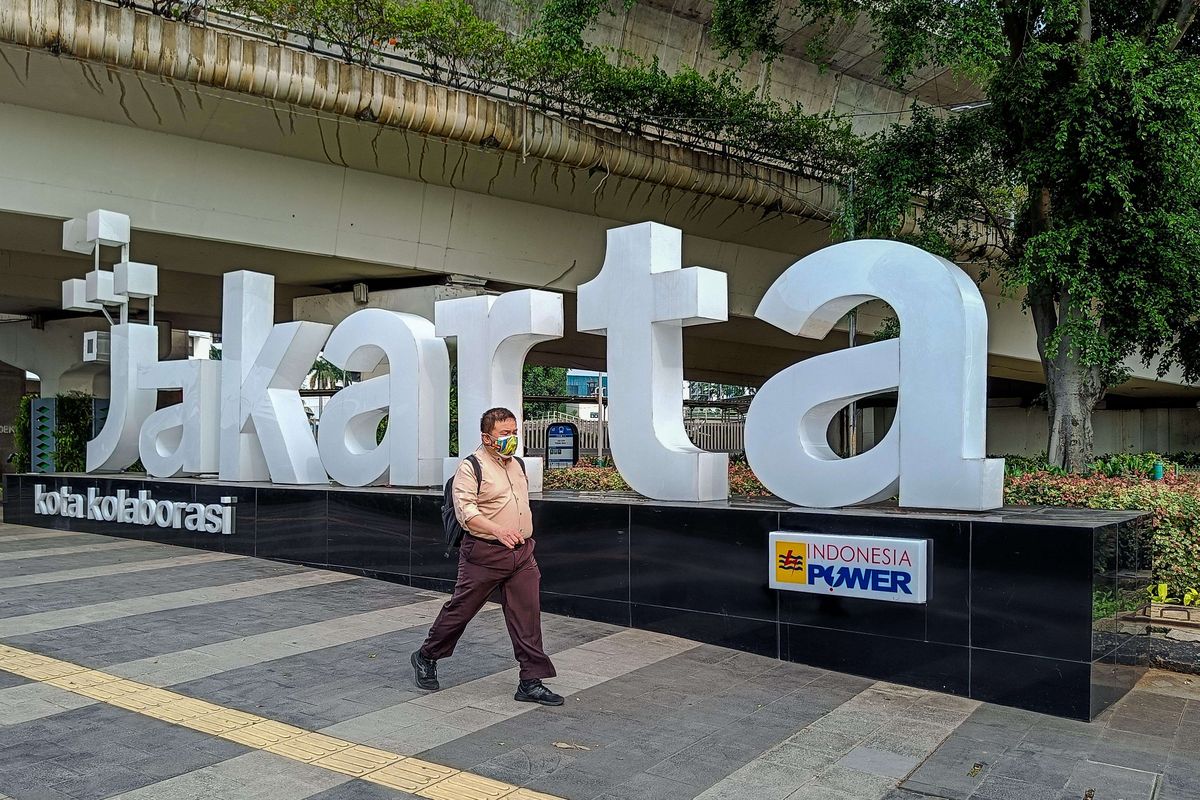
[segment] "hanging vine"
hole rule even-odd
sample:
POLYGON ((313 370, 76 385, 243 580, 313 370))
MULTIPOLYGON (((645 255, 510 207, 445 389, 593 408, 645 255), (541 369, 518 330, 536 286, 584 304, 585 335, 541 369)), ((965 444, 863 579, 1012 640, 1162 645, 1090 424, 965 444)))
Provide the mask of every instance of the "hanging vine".
POLYGON ((809 114, 799 105, 773 101, 743 87, 737 72, 730 65, 702 73, 686 65, 670 73, 656 60, 588 44, 586 32, 609 7, 604 0, 546 0, 524 31, 514 34, 481 17, 467 0, 218 0, 218 8, 257 20, 257 26, 282 39, 286 30, 300 35, 313 47, 317 41, 330 43, 348 62, 369 65, 381 53, 397 53, 419 62, 429 80, 475 90, 502 85, 516 91, 521 100, 572 117, 598 112, 612 119, 627 132, 639 133, 651 128, 669 131, 678 138, 734 156, 766 158, 795 172, 825 176, 844 174, 856 160, 860 144, 847 121, 828 114, 809 114))

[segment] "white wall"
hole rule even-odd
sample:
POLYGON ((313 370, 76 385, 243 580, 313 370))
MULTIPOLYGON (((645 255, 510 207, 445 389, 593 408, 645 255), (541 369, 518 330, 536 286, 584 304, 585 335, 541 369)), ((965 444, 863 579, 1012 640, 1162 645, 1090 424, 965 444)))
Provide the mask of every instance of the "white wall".
MULTIPOLYGON (((1165 453, 1187 450, 1200 450, 1200 408, 1170 408, 1166 409, 1100 410, 1093 414, 1094 452, 1098 455, 1120 452, 1137 452, 1150 451, 1165 453)), ((987 453, 996 455, 1009 454, 1034 455, 1045 451, 1047 443, 1046 410, 1041 408, 989 408, 988 413, 987 438, 987 453)))

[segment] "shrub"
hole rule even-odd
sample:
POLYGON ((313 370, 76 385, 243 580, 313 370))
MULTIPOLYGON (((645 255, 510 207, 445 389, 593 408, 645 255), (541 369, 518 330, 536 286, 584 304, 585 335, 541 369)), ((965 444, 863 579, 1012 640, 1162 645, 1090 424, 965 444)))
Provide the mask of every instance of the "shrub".
MULTIPOLYGON (((1108 510, 1139 510, 1148 512, 1147 535, 1152 547, 1152 574, 1155 582, 1166 584, 1171 596, 1182 596, 1189 587, 1200 586, 1200 476, 1167 474, 1162 481, 1146 480, 1139 472, 1147 463, 1151 466, 1160 456, 1148 454, 1108 460, 1109 468, 1123 470, 1125 475, 1110 477, 1098 471, 1089 476, 1074 476, 1038 468, 1045 463, 1044 458, 1008 457, 1005 502, 1020 505, 1070 506, 1108 510)), ((598 466, 595 460, 585 458, 575 467, 563 470, 546 470, 544 487, 549 490, 604 491, 628 491, 629 487, 612 465, 598 466)), ((744 462, 731 459, 729 473, 730 495, 760 497, 771 495, 744 462)))
POLYGON ((1014 476, 1047 471, 1052 471, 1045 452, 1032 456, 1014 455, 1010 454, 998 456, 989 456, 989 458, 1003 458, 1005 462, 1005 476, 1014 476))
POLYGON ((544 488, 548 490, 598 491, 627 491, 631 489, 613 466, 600 467, 581 460, 577 466, 565 469, 546 470, 544 474, 544 488))
POLYGON ((20 398, 17 412, 14 419, 13 448, 13 467, 16 472, 25 473, 31 469, 31 402, 37 395, 27 394, 20 398))
POLYGON ((61 472, 83 472, 86 468, 86 444, 92 437, 93 411, 93 397, 89 394, 77 391, 73 391, 57 395, 56 402, 55 451, 54 455, 55 469, 61 472))
MULTIPOLYGON (((548 490, 601 491, 630 491, 630 488, 612 464, 611 459, 604 459, 607 463, 603 466, 597 465, 597 458, 582 456, 576 467, 565 469, 545 470, 544 488, 548 490)), ((751 471, 744 461, 739 462, 731 459, 729 470, 730 495, 765 497, 772 495, 751 471)))
POLYGON ((1188 587, 1200 585, 1200 479, 1193 476, 1168 476, 1162 481, 1152 481, 1128 477, 1111 478, 1097 474, 1085 477, 1036 473, 1009 478, 1005 492, 1005 502, 1024 505, 1070 506, 1110 510, 1143 510, 1149 513, 1148 525, 1153 553, 1152 574, 1155 581, 1167 584, 1172 594, 1178 594, 1188 587))
POLYGON ((1099 473, 1111 477, 1151 477, 1156 463, 1163 462, 1165 467, 1169 465, 1167 459, 1153 452, 1144 453, 1119 453, 1102 456, 1094 460, 1089 466, 1089 472, 1099 473))
POLYGON ((745 462, 737 462, 731 461, 729 469, 729 487, 731 496, 770 497, 771 493, 767 490, 745 462))
POLYGON ((1169 462, 1183 468, 1191 469, 1200 468, 1200 452, 1190 452, 1185 451, 1167 454, 1166 459, 1169 462))

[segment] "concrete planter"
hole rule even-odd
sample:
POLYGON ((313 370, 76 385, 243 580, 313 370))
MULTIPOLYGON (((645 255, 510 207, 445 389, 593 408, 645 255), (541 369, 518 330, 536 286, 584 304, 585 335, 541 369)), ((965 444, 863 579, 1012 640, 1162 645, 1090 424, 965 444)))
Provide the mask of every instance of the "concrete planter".
POLYGON ((1200 606, 1188 606, 1173 604, 1151 603, 1138 613, 1148 618, 1152 623, 1170 626, 1177 626, 1200 629, 1200 606))

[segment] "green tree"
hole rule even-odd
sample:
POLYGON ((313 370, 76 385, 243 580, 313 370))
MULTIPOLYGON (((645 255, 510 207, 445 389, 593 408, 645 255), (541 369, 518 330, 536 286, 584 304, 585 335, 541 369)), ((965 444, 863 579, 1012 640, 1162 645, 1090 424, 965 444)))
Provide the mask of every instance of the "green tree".
POLYGON ((86 444, 92 437, 94 399, 92 395, 79 391, 70 391, 56 395, 54 440, 55 444, 54 461, 56 470, 62 472, 84 472, 86 468, 86 444))
MULTIPOLYGON (((567 396, 567 369, 560 367, 535 366, 526 364, 523 370, 522 390, 524 395, 547 396, 567 396)), ((565 404, 547 403, 525 403, 524 416, 541 416, 551 413, 565 411, 565 404)))
POLYGON ((333 389, 340 388, 346 385, 347 373, 334 365, 323 357, 319 357, 312 366, 310 374, 314 388, 321 389, 333 389))
POLYGON ((753 387, 749 387, 707 382, 690 381, 689 386, 689 399, 700 401, 722 400, 753 395, 757 390, 753 387))
POLYGON ((31 453, 31 402, 38 395, 30 394, 23 394, 18 401, 18 408, 13 423, 14 428, 13 437, 13 456, 12 461, 13 467, 16 472, 22 473, 30 471, 31 453))
MULTIPOLYGON (((988 1, 894 0, 863 4, 851 0, 787 0, 784 13, 823 20, 828 31, 841 20, 867 17, 878 37, 884 72, 899 84, 929 65, 948 67, 975 80, 987 95, 984 106, 958 114, 935 110, 916 113, 913 125, 894 127, 869 141, 842 224, 860 236, 905 238, 962 261, 982 260, 1012 292, 1024 292, 1047 384, 1050 462, 1076 472, 1085 468, 1092 451, 1092 410, 1108 388, 1126 379, 1125 360, 1134 355, 1163 373, 1177 364, 1190 383, 1200 377, 1200 113, 1200 62, 1196 28, 1197 0, 998 0, 988 1)), ((776 5, 758 0, 715 0, 714 32, 732 52, 777 51, 776 5)))

